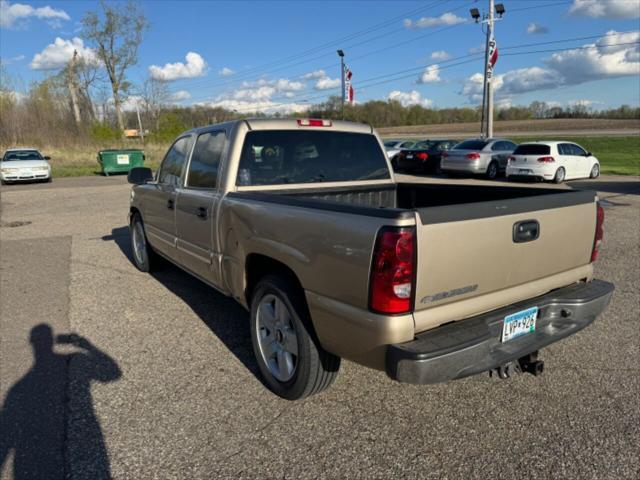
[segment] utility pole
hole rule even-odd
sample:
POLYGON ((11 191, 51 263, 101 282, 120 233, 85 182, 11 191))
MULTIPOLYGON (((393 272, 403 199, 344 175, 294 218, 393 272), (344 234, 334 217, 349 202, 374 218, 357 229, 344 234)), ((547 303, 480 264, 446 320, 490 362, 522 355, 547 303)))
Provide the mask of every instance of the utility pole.
POLYGON ((490 42, 495 41, 493 36, 494 24, 494 0, 490 0, 489 14, 487 25, 486 55, 485 70, 486 100, 487 107, 486 122, 486 128, 485 132, 487 138, 493 138, 493 100, 492 83, 493 69, 490 64, 489 53, 491 47, 490 42))
POLYGON ((136 100, 136 109, 137 117, 139 128, 140 137, 141 137, 143 144, 144 142, 144 133, 142 125, 140 113, 139 108, 139 102, 140 101, 136 100))
POLYGON ((338 49, 337 52, 340 58, 341 62, 341 119, 344 120, 344 114, 345 94, 345 79, 344 58, 344 54, 343 50, 338 49))
POLYGON ((484 67, 483 98, 481 120, 481 134, 483 138, 491 138, 493 135, 493 91, 492 87, 493 67, 494 60, 490 57, 496 49, 494 31, 495 25, 495 21, 502 19, 505 9, 503 4, 494 5, 494 0, 489 0, 489 12, 481 17, 479 10, 473 7, 470 11, 472 18, 478 23, 486 24, 485 60, 484 67), (498 14, 498 19, 495 18, 494 12, 498 14))
POLYGON ((79 127, 81 123, 81 119, 79 107, 78 102, 78 90, 76 80, 76 74, 77 50, 74 50, 73 55, 68 66, 67 71, 67 79, 68 87, 70 94, 73 112, 75 121, 77 126, 79 127))

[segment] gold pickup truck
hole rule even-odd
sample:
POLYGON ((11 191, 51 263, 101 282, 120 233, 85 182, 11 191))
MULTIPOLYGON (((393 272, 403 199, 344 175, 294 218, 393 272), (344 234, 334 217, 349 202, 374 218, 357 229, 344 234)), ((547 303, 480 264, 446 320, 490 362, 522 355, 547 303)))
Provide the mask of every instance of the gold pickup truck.
POLYGON ((396 183, 379 137, 370 126, 345 122, 309 119, 255 119, 213 125, 186 132, 172 144, 155 176, 146 168, 132 169, 128 179, 133 184, 129 217, 134 264, 142 271, 153 270, 159 256, 169 260, 225 295, 232 296, 250 312, 251 337, 256 359, 268 387, 283 398, 299 399, 326 389, 338 374, 341 357, 383 371, 397 381, 423 384, 443 382, 490 370, 503 378, 518 370, 540 374, 544 364, 536 357, 540 349, 576 332, 594 321, 610 301, 614 285, 591 277, 603 233, 603 211, 594 192, 507 186, 396 183))

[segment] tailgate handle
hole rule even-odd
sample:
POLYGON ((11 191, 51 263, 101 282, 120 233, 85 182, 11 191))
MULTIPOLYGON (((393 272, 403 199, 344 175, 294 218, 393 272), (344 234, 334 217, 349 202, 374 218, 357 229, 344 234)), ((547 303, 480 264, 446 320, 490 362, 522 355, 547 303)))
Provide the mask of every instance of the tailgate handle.
POLYGON ((513 227, 513 239, 514 243, 523 243, 532 241, 536 240, 539 236, 540 232, 540 226, 538 220, 526 220, 515 223, 513 227))

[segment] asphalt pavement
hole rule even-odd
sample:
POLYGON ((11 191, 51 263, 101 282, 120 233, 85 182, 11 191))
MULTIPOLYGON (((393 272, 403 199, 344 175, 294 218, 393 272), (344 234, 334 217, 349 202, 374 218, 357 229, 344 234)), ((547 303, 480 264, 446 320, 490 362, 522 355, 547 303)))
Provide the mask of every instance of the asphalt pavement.
MULTIPOLYGON (((615 295, 607 311, 589 328, 542 351, 546 371, 542 376, 520 375, 505 381, 481 375, 437 386, 402 385, 387 378, 386 374, 344 361, 338 379, 328 391, 301 402, 288 402, 275 396, 261 384, 248 337, 248 314, 236 304, 171 265, 150 276, 132 266, 126 221, 130 191, 124 177, 57 179, 51 184, 1 187, 0 196, 0 401, 0 479, 49 478, 93 479, 328 478, 517 478, 636 479, 640 473, 640 379, 638 363, 640 348, 640 177, 603 176, 596 181, 577 181, 558 188, 597 189, 606 208, 605 239, 595 276, 616 283, 615 295)), ((437 182, 482 182, 428 178, 437 182)), ((402 180, 421 181, 425 179, 406 176, 402 180)))

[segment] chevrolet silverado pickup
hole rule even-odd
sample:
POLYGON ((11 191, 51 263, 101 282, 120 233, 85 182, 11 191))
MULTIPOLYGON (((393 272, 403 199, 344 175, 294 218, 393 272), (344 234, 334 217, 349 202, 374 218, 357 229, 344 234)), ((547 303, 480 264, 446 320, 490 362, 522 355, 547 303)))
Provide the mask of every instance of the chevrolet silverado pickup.
POLYGON ((539 374, 544 365, 537 357, 539 350, 586 327, 608 306, 614 285, 593 278, 593 268, 603 236, 603 211, 594 192, 530 187, 396 182, 380 138, 370 126, 338 121, 307 119, 257 119, 237 121, 194 129, 178 137, 168 151, 154 177, 148 168, 135 168, 128 174, 132 186, 129 219, 134 264, 142 271, 151 271, 163 257, 239 303, 250 312, 250 333, 256 360, 268 389, 287 399, 299 399, 326 389, 336 377, 342 357, 385 372, 396 381, 423 384, 443 382, 489 371, 504 379, 517 370, 539 374))

